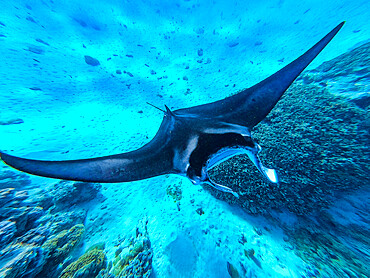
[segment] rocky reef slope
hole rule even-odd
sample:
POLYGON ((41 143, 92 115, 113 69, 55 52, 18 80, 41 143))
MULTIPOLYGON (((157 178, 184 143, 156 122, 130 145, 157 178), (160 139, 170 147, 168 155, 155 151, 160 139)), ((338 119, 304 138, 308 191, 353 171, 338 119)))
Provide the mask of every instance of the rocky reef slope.
POLYGON ((255 128, 254 135, 263 147, 260 157, 268 166, 277 170, 280 178, 280 183, 276 185, 265 182, 246 156, 238 156, 213 169, 213 178, 222 184, 232 187, 241 196, 238 200, 231 195, 207 187, 214 196, 230 203, 239 205, 252 214, 263 214, 275 224, 283 229, 288 236, 284 240, 290 243, 295 253, 312 266, 312 277, 366 277, 370 270, 369 237, 369 213, 368 209, 370 194, 369 188, 370 180, 370 116, 369 112, 370 56, 370 42, 323 64, 315 70, 304 73, 289 89, 267 118, 255 128))

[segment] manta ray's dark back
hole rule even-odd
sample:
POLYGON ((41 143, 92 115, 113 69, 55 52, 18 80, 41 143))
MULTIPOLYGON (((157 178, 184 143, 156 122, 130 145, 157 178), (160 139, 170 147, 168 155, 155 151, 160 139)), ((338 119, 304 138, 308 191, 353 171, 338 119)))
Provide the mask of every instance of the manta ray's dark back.
MULTIPOLYGON (((68 180, 94 182, 123 182, 139 180, 170 173, 186 175, 195 183, 199 181, 205 182, 209 180, 203 170, 210 164, 214 165, 226 157, 236 154, 235 148, 240 147, 246 151, 260 171, 273 182, 277 182, 277 177, 272 169, 268 169, 262 165, 257 156, 260 147, 253 140, 250 134, 250 129, 263 120, 276 104, 288 87, 333 38, 344 24, 344 22, 336 27, 304 54, 271 76, 259 83, 230 97, 211 103, 173 111, 167 109, 160 127, 155 137, 143 147, 133 151, 120 154, 88 159, 60 161, 47 161, 22 158, 0 152, 1 159, 11 167, 35 175, 68 180), (226 149, 216 160, 213 155, 226 149)), ((230 192, 228 188, 213 184, 220 190, 230 192)))

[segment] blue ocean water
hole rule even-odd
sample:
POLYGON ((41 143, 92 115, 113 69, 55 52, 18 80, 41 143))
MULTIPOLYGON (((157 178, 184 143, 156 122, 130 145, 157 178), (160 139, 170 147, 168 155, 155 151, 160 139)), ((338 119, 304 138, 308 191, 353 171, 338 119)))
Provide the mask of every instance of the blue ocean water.
POLYGON ((96 157, 132 151, 151 141, 163 120, 163 112, 148 104, 164 109, 166 104, 172 111, 223 99, 255 84, 274 73, 301 55, 342 21, 346 21, 342 29, 292 85, 268 118, 253 130, 262 148, 261 158, 268 168, 276 168, 281 184, 266 183, 247 158, 234 158, 214 170, 214 179, 226 186, 238 186, 239 199, 208 186, 192 184, 185 176, 165 175, 128 183, 85 183, 44 178, 23 173, 1 163, 0 168, 0 277, 368 277, 370 272, 369 196, 369 124, 370 5, 368 1, 295 1, 291 0, 261 1, 197 1, 189 0, 167 1, 2 1, 0 12, 0 104, 0 151, 11 155, 42 160, 66 160, 96 157))

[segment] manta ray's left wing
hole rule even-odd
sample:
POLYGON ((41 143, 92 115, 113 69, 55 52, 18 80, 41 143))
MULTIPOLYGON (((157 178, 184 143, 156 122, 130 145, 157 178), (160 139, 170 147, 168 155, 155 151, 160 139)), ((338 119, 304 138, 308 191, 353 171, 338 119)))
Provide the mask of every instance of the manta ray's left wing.
POLYGON ((173 167, 173 147, 176 143, 177 138, 170 135, 173 127, 170 117, 165 116, 159 129, 155 137, 149 143, 134 151, 120 154, 89 159, 58 161, 49 161, 29 159, 18 157, 3 153, 0 153, 1 159, 10 166, 18 170, 28 173, 41 176, 67 180, 91 182, 100 182, 104 183, 125 182, 139 180, 170 173, 176 173, 173 167))
POLYGON ((325 47, 329 43, 342 27, 344 23, 343 21, 311 48, 298 58, 274 74, 257 84, 234 95, 215 102, 173 111, 177 115, 195 115, 202 118, 210 118, 231 124, 252 128, 265 118, 291 84, 299 75, 325 47))

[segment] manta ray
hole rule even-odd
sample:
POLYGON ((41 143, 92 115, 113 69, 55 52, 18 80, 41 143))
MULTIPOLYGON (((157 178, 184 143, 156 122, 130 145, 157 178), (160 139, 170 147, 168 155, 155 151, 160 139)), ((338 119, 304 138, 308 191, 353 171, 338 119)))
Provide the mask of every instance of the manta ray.
POLYGON ((260 146, 252 137, 251 130, 267 116, 291 84, 336 35, 345 22, 342 22, 306 52, 295 60, 264 80, 253 86, 226 98, 210 103, 172 111, 165 105, 164 116, 158 131, 152 140, 138 149, 124 153, 87 159, 56 161, 37 160, 19 157, 0 152, 1 159, 10 166, 21 171, 35 175, 66 180, 105 183, 115 183, 136 181, 167 174, 178 174, 188 177, 192 183, 197 184, 206 183, 218 189, 238 197, 238 193, 226 186, 219 184, 210 178, 208 171, 217 165, 236 155, 247 154, 264 178, 271 183, 278 183, 277 172, 264 166, 258 155, 261 150, 260 146))

